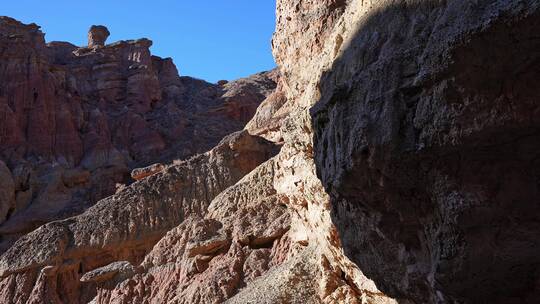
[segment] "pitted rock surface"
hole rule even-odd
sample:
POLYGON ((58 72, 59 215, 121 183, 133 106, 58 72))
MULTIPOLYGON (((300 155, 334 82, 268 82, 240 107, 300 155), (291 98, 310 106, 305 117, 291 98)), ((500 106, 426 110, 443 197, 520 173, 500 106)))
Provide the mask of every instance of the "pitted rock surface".
POLYGON ((105 46, 105 42, 110 35, 110 33, 106 26, 100 25, 94 25, 89 29, 88 36, 88 47, 90 48, 100 46, 105 46))
MULTIPOLYGON (((76 217, 47 224, 25 236, 0 257, 0 298, 22 303, 144 303, 347 303, 353 304, 437 303, 536 303, 540 295, 539 262, 539 131, 538 36, 540 4, 537 0, 480 1, 277 0, 277 27, 272 41, 274 56, 279 67, 278 87, 261 104, 243 132, 226 138, 212 151, 178 163, 125 188, 76 217), (282 146, 276 156, 273 142, 282 146)), ((229 100, 212 113, 244 121, 242 104, 229 100)), ((168 76, 173 67, 164 60, 154 61, 160 83, 174 83, 168 76)), ((29 169, 7 166, 16 188, 26 179, 29 169)), ((87 167, 64 178, 73 184, 85 182, 87 167)), ((71 52, 71 46, 57 43, 59 59, 71 52)), ((234 89, 243 87, 222 82, 216 87, 234 89)), ((93 57, 93 50, 77 50, 76 54, 93 57)), ((164 85, 172 95, 180 89, 164 85)), ((257 75, 243 84, 261 81, 257 75)), ((208 94, 202 90, 191 90, 191 94, 208 94)), ((148 40, 127 43, 148 45, 148 40)), ((34 34, 38 29, 30 24, 28 30, 34 34)))
MULTIPOLYGON (((318 79, 319 93, 311 112, 317 172, 330 196, 333 222, 339 234, 345 255, 353 262, 386 293, 403 301, 418 303, 534 303, 538 298, 538 267, 540 248, 538 163, 540 115, 540 90, 532 84, 538 76, 540 55, 536 29, 540 22, 540 3, 536 1, 420 1, 378 1, 375 9, 366 7, 366 13, 353 24, 347 24, 355 30, 340 32, 335 41, 341 42, 334 59, 318 79)), ((344 17, 354 10, 352 3, 344 17)))

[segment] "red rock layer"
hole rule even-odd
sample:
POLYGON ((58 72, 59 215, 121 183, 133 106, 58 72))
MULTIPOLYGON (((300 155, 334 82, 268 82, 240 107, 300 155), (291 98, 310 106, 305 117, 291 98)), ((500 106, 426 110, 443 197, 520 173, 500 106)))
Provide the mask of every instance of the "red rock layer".
POLYGON ((26 25, 7 17, 0 17, 0 158, 8 167, 1 170, 16 186, 2 185, 6 194, 0 209, 0 252, 4 251, 18 237, 49 221, 79 214, 100 199, 112 194, 122 185, 131 183, 129 174, 132 169, 158 162, 167 163, 209 150, 226 135, 241 129, 253 115, 258 105, 275 87, 276 72, 258 74, 220 86, 187 77, 180 77, 172 60, 151 56, 149 48, 153 42, 147 39, 124 41, 103 45, 108 33, 105 28, 93 27, 88 38, 101 40, 89 48, 80 48, 65 42, 45 43, 43 34, 35 24, 26 25))
MULTIPOLYGON (((216 196, 276 153, 274 145, 258 137, 254 137, 245 132, 239 132, 227 137, 212 150, 175 165, 170 166, 161 172, 133 184, 114 195, 101 201, 80 215, 66 220, 51 222, 22 237, 0 257, 0 299, 9 303, 86 303, 94 298, 101 289, 114 287, 115 280, 128 279, 125 275, 139 273, 144 269, 138 266, 158 241, 165 236, 161 243, 166 245, 167 231, 195 217, 204 217, 211 202, 216 196)), ((227 247, 230 242, 225 239, 220 241, 210 238, 209 233, 216 234, 218 230, 200 233, 201 245, 195 245, 195 239, 190 240, 193 248, 188 257, 194 257, 200 254, 211 254, 227 247)), ((286 232, 282 218, 273 227, 267 227, 261 222, 258 226, 264 243, 280 237, 286 232)), ((276 218, 284 217, 285 207, 273 212, 271 206, 259 212, 276 213, 276 218)), ((198 235, 195 227, 188 226, 187 234, 198 235)), ((163 254, 161 260, 176 259, 175 255, 168 257, 163 254)), ((201 224, 199 229, 219 229, 215 225, 208 228, 201 224)), ((246 230, 244 238, 249 240, 250 230, 246 230)), ((166 250, 182 250, 171 247, 166 250)), ((255 238, 254 246, 260 245, 255 238)), ((263 218, 268 214, 264 213, 259 216, 263 218)), ((246 221, 248 217, 237 218, 246 221)))

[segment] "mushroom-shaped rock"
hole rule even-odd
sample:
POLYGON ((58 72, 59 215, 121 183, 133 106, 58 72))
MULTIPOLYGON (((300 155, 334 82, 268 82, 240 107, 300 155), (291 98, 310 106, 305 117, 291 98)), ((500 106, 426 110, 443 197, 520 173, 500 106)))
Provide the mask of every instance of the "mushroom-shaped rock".
POLYGON ((110 33, 106 26, 98 25, 92 25, 88 33, 88 47, 103 46, 104 46, 107 38, 109 37, 110 33))
POLYGON ((134 180, 140 180, 163 171, 165 168, 164 164, 157 163, 144 168, 137 168, 133 170, 132 169, 131 175, 134 180))

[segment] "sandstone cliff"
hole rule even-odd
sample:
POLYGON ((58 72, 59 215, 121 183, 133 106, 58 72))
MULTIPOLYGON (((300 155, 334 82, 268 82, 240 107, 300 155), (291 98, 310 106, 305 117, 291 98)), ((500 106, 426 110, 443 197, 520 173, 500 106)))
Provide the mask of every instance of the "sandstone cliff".
POLYGON ((540 90, 534 83, 540 74, 540 42, 536 33, 540 22, 540 1, 431 1, 394 3, 380 0, 378 10, 370 10, 350 34, 342 36, 343 44, 331 66, 321 77, 319 102, 312 110, 317 171, 331 197, 332 221, 337 227, 345 254, 387 294, 420 303, 536 303, 539 295, 540 227, 539 164, 540 90))
MULTIPOLYGON (((540 294, 538 260, 540 256, 539 168, 540 91, 534 83, 540 70, 540 42, 536 30, 540 24, 540 1, 465 1, 277 0, 277 29, 272 44, 281 75, 276 90, 263 102, 243 132, 226 138, 214 150, 172 167, 132 185, 76 217, 45 225, 24 237, 0 257, 1 298, 10 303, 88 303, 360 303, 536 303, 540 294), (231 175, 220 187, 210 185, 231 175), (206 178, 211 167, 218 178, 206 178), (281 145, 278 155, 272 142, 281 145)), ((15 187, 8 178, 4 188, 15 187)))
MULTIPOLYGON (((47 222, 79 214, 99 200, 114 193, 119 187, 132 182, 129 174, 132 169, 158 162, 167 163, 207 151, 217 144, 225 135, 241 130, 254 113, 259 104, 276 86, 277 72, 263 73, 221 85, 216 85, 188 77, 180 77, 171 59, 163 59, 150 54, 151 41, 147 39, 106 43, 109 32, 104 26, 91 26, 88 47, 79 47, 63 42, 45 43, 43 34, 35 24, 26 25, 7 17, 0 17, 0 171, 2 175, 0 206, 0 253, 8 248, 15 239, 47 222)), ((144 177, 134 174, 135 180, 144 177)))

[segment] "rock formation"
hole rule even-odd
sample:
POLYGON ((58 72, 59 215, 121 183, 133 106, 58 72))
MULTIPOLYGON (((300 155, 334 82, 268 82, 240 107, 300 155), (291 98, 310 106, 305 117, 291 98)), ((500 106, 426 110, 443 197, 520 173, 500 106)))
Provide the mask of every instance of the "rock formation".
POLYGON ((108 31, 105 27, 93 26, 89 34, 89 44, 100 48, 80 48, 65 42, 45 43, 43 34, 35 24, 26 25, 7 17, 0 18, 0 158, 7 166, 0 165, 0 191, 6 191, 0 200, 0 252, 4 251, 20 236, 51 220, 62 219, 82 212, 99 200, 116 192, 119 187, 131 183, 130 170, 156 163, 171 163, 211 149, 226 135, 241 129, 253 115, 258 105, 275 87, 277 72, 261 73, 220 86, 187 77, 180 77, 172 60, 151 56, 149 48, 153 42, 146 39, 117 42, 104 46, 108 31))
POLYGON ((59 298, 70 303, 88 302, 96 295, 104 276, 95 274, 97 270, 114 262, 125 261, 137 266, 157 242, 172 228, 195 215, 204 215, 213 198, 272 156, 276 150, 275 146, 259 137, 253 137, 244 131, 227 137, 211 151, 167 168, 162 172, 135 183, 116 194, 99 202, 81 215, 64 220, 48 223, 21 238, 0 257, 0 290, 0 299, 8 299, 15 303, 60 303, 59 298), (16 282, 28 282, 29 286, 16 282))
MULTIPOLYGON (((536 30, 540 24, 540 1, 467 1, 277 0, 277 27, 272 43, 280 77, 266 75, 277 82, 277 88, 263 101, 243 131, 227 137, 210 151, 164 168, 152 167, 134 172, 134 176, 147 176, 77 216, 46 224, 21 238, 0 257, 0 298, 10 303, 298 303, 535 303, 540 295, 539 163, 540 91, 535 84, 540 68, 540 43, 536 30)), ((230 111, 251 103, 230 99, 211 113, 244 121, 242 111, 230 111)), ((9 167, 0 174, 16 176, 0 187, 8 193, 19 186, 21 173, 9 167)), ((233 83, 222 83, 219 87, 234 93, 233 83)), ((72 184, 88 175, 72 173, 72 184)))
POLYGON ((137 181, 158 173, 164 170, 164 165, 160 163, 158 163, 142 168, 137 168, 133 170, 132 169, 131 176, 132 178, 137 181))
POLYGON ((414 3, 378 1, 378 10, 371 9, 355 30, 334 39, 343 43, 331 65, 321 77, 319 101, 312 111, 317 171, 331 197, 332 219, 338 230, 345 254, 387 294, 416 303, 536 303, 540 294, 540 207, 539 203, 540 151, 540 88, 533 84, 540 75, 540 42, 537 31, 540 21, 540 1, 454 1, 414 3))
POLYGON ((106 26, 99 25, 92 25, 88 33, 88 47, 90 48, 102 46, 105 46, 106 39, 110 36, 110 33, 106 26))
POLYGON ((0 161, 0 221, 4 221, 9 215, 11 205, 15 202, 15 183, 13 179, 12 175, 9 169, 4 162, 0 161))

